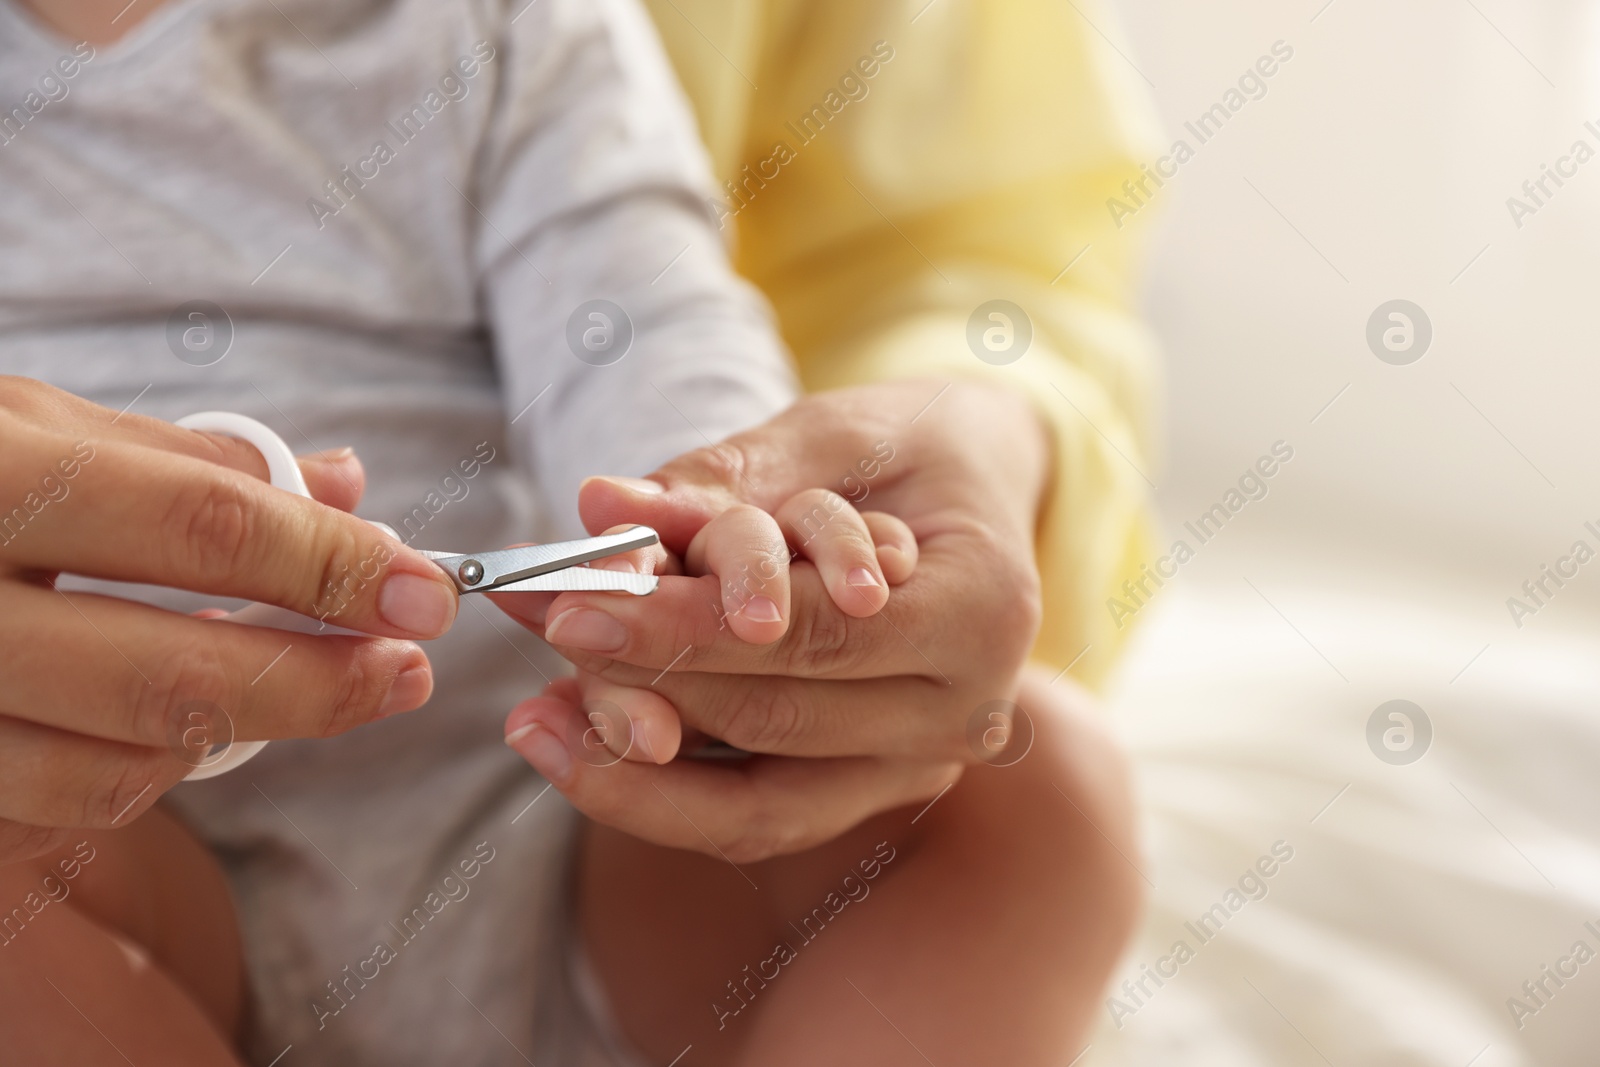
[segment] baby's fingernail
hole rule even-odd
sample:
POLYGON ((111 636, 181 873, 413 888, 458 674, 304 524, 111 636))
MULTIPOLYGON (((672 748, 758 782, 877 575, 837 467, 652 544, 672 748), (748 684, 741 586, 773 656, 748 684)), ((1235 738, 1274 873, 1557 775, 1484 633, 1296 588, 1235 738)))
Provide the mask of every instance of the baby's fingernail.
POLYGON ((603 481, 632 492, 647 495, 659 495, 665 492, 665 487, 657 482, 646 479, 612 476, 597 476, 596 480, 603 481))
POLYGON ((405 670, 398 675, 378 711, 379 718, 419 708, 429 699, 433 688, 431 670, 425 664, 405 670))
POLYGON ((637 573, 638 569, 631 560, 624 557, 619 557, 596 563, 594 566, 600 569, 633 573, 637 573))
POLYGON ((532 722, 506 736, 505 743, 525 758, 543 777, 552 782, 559 783, 567 779, 572 770, 572 760, 564 744, 542 723, 532 722))
POLYGON ((390 576, 384 583, 378 598, 378 612, 391 625, 413 634, 430 637, 442 634, 450 625, 456 610, 455 595, 444 582, 432 580, 413 574, 399 573, 390 576))
POLYGON ((879 580, 865 567, 858 567, 849 571, 846 577, 848 585, 855 587, 875 588, 880 586, 879 580))
POLYGON ((573 608, 563 612, 547 624, 545 638, 547 643, 600 653, 616 652, 627 641, 627 630, 618 620, 600 611, 584 608, 573 608))
POLYGON ((748 619, 759 622, 775 622, 781 620, 781 613, 775 601, 768 597, 762 596, 757 596, 748 601, 741 612, 748 619))

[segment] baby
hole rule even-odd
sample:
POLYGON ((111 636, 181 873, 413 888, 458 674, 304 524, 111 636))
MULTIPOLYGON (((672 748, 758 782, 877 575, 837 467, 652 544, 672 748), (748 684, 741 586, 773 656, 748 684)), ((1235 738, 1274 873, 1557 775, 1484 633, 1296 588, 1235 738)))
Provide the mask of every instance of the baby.
MULTIPOLYGON (((793 378, 761 300, 732 274, 705 204, 712 187, 693 126, 645 17, 631 0, 550 0, 506 6, 486 0, 233 0, 52 5, 26 0, 36 15, 0 3, 0 233, 0 373, 30 377, 102 404, 107 427, 131 407, 168 420, 202 409, 241 410, 309 441, 355 444, 373 488, 362 509, 425 546, 484 546, 577 533, 577 501, 619 486, 593 475, 648 472, 673 456, 766 420, 793 398, 793 378), (436 473, 461 455, 475 457, 473 485, 433 507, 436 473)), ((485 615, 464 611, 451 637, 433 647, 434 708, 328 740, 275 743, 245 771, 173 790, 170 803, 226 863, 226 872, 160 807, 125 830, 87 833, 79 851, 0 868, 0 906, 23 908, 0 947, 0 1047, 23 1063, 112 1062, 108 1046, 136 1062, 228 1064, 294 1051, 292 1063, 461 1062, 458 1032, 416 1025, 441 995, 436 975, 452 963, 457 990, 476 1007, 500 996, 507 1012, 566 1002, 563 891, 573 821, 498 743, 503 712, 528 692, 530 662, 485 615), (506 874, 449 939, 407 953, 446 952, 361 1001, 358 1020, 339 1019, 357 993, 348 962, 370 954, 372 931, 406 909, 457 851, 506 874)), ((815 567, 841 611, 873 615, 915 564, 915 541, 904 525, 820 487, 766 511, 738 506, 668 546, 609 562, 702 583, 706 608, 745 642, 774 642, 790 624, 790 556, 815 567)), ((578 745, 660 764, 706 744, 657 693, 582 675, 552 683, 588 712, 578 745)), ((525 596, 506 605, 558 643, 594 620, 525 596)), ((512 723, 508 740, 524 754, 539 750, 538 725, 512 723)), ((147 592, 150 603, 192 610, 176 593, 147 592)))

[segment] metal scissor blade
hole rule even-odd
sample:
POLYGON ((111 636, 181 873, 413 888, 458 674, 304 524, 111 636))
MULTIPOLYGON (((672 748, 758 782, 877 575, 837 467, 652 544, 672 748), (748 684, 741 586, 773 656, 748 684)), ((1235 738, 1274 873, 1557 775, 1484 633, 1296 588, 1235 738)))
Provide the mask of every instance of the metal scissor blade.
POLYGON ((579 566, 541 575, 497 587, 493 592, 518 592, 619 591, 641 596, 653 593, 659 584, 659 577, 631 572, 597 569, 579 566))
POLYGON ((658 543, 657 531, 645 526, 634 526, 618 532, 564 542, 497 550, 473 554, 440 555, 427 553, 451 578, 461 593, 502 589, 507 585, 658 543))

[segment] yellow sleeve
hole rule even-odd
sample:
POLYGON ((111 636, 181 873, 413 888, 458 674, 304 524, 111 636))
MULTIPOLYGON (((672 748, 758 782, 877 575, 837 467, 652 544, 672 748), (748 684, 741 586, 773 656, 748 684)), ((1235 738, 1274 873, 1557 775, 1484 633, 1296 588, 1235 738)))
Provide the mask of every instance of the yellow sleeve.
MULTIPOLYGON (((723 88, 711 144, 725 180, 724 219, 736 228, 739 269, 769 295, 808 390, 905 377, 1006 379, 1027 392, 1052 428, 1057 447, 1051 496, 1041 516, 1038 545, 1046 618, 1034 654, 1092 683, 1103 677, 1126 633, 1106 605, 1145 559, 1152 342, 1133 308, 1138 235, 1161 191, 1147 178, 1135 211, 1113 219, 1109 199, 1136 204, 1122 186, 1143 176, 1135 160, 1153 158, 1157 128, 1144 100, 1144 86, 1128 63, 1100 36, 1111 22, 1099 2, 1058 0, 772 0, 751 20, 749 4, 739 32, 743 47, 700 49, 723 88), (1025 353, 1007 364, 982 342, 987 328, 1032 329, 1025 353), (995 321, 982 314, 968 330, 980 304, 1008 300, 1023 312, 995 321)), ((710 24, 716 21, 710 1, 693 9, 710 24)))

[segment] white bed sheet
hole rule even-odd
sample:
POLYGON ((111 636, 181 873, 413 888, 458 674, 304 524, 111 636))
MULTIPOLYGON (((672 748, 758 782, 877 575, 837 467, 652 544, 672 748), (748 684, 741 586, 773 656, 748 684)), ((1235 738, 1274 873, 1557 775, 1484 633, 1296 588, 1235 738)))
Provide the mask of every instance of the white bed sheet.
POLYGON ((1144 809, 1146 853, 1136 859, 1151 884, 1149 914, 1112 983, 1123 1006, 1108 1005, 1082 1065, 1442 1067, 1593 1064, 1600 1061, 1600 958, 1564 967, 1578 972, 1558 987, 1548 978, 1542 1007, 1521 989, 1581 941, 1599 952, 1600 880, 1600 665, 1595 632, 1543 632, 1534 640, 1496 640, 1469 661, 1485 634, 1436 589, 1379 602, 1327 575, 1298 586, 1274 584, 1270 602, 1241 578, 1169 586, 1151 606, 1110 700, 1119 731, 1134 755, 1144 809), (1435 733, 1427 754, 1408 766, 1387 765, 1366 746, 1366 720, 1377 705, 1392 698, 1412 699, 1428 713, 1435 733), (1188 927, 1279 840, 1295 850, 1266 883, 1266 897, 1245 903, 1204 946, 1188 927), (1116 987, 1156 964, 1180 938, 1196 950, 1174 977, 1130 995, 1116 987), (1514 1020, 1509 997, 1539 1010, 1514 1020))

